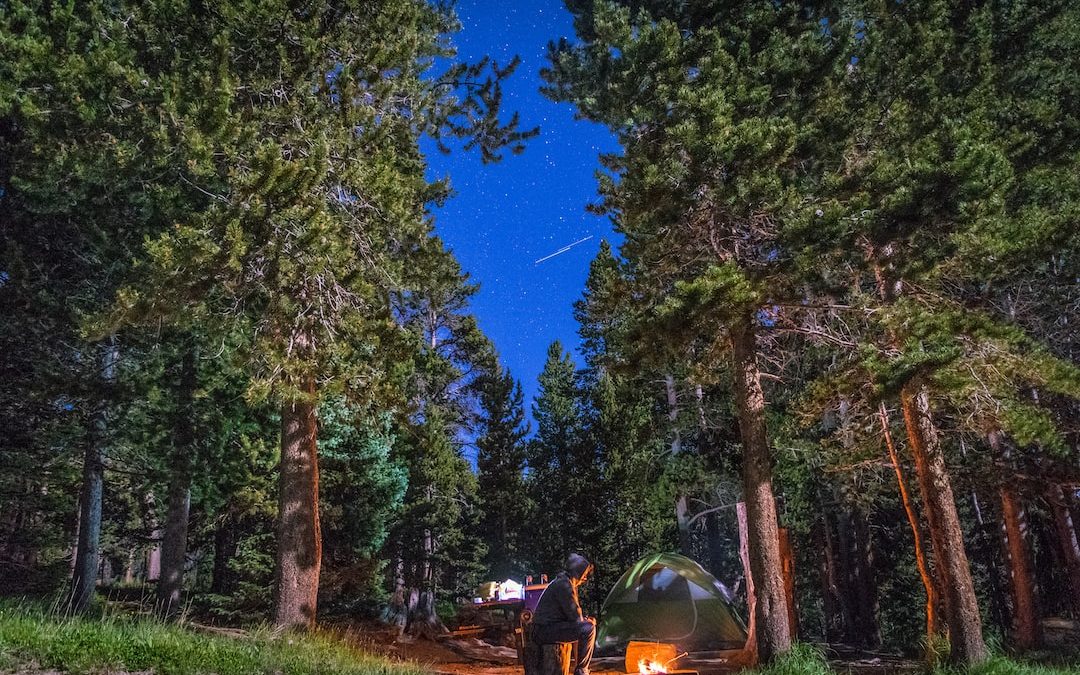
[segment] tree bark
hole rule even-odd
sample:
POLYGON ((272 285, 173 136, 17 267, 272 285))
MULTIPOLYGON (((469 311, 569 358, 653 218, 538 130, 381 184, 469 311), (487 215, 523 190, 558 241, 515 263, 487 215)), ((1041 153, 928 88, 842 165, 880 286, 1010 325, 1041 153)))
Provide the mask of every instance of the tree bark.
POLYGON ((1013 642, 1018 649, 1027 650, 1037 646, 1040 642, 1040 632, 1034 588, 1033 571, 1026 537, 1027 518, 1014 487, 1006 483, 1000 486, 999 493, 1002 505, 1004 547, 1006 552, 1009 570, 1011 593, 1013 604, 1013 642))
POLYGON ((748 551, 756 598, 755 610, 758 656, 766 662, 789 650, 791 645, 786 597, 784 592, 779 545, 776 507, 772 484, 772 457, 768 443, 765 416, 765 404, 756 357, 756 336, 748 315, 730 328, 736 404, 742 443, 742 469, 744 498, 746 503, 748 534, 748 551))
MULTIPOLYGON (((1002 507, 1002 545, 1008 567, 1012 605, 1012 636, 1015 647, 1022 650, 1030 649, 1038 645, 1040 640, 1032 563, 1027 537, 1027 518, 1018 494, 1010 477, 1006 476, 999 487, 999 496, 1002 507)), ((988 434, 987 439, 995 455, 1004 462, 1009 462, 1009 453, 1000 432, 995 430, 988 434)))
POLYGON ((157 516, 157 508, 155 495, 151 490, 144 494, 144 504, 147 528, 150 534, 150 546, 146 555, 146 581, 159 581, 161 572, 161 561, 163 534, 157 516))
MULTIPOLYGON (((691 535, 689 522, 690 518, 688 503, 688 496, 681 490, 676 496, 674 508, 677 528, 680 553, 689 557, 693 556, 691 535)), ((678 399, 674 376, 670 374, 665 374, 665 390, 668 409, 668 418, 671 425, 672 440, 670 446, 671 456, 677 456, 681 451, 681 436, 678 424, 678 399)))
POLYGON ((779 528, 779 543, 781 555, 785 594, 788 612, 789 636, 791 641, 795 641, 798 634, 798 621, 795 588, 796 579, 795 570, 795 559, 788 528, 779 528))
POLYGON ((918 519, 906 483, 890 429, 888 413, 884 403, 880 403, 878 413, 884 439, 897 480, 899 492, 908 522, 913 534, 914 550, 918 571, 927 597, 926 612, 926 619, 928 643, 940 630, 936 608, 939 601, 937 590, 926 559, 925 548, 918 519))
POLYGON ((382 618, 383 622, 395 628, 396 630, 395 640, 400 639, 404 633, 408 620, 408 609, 405 596, 406 592, 405 568, 404 561, 399 557, 395 558, 393 566, 394 574, 394 587, 390 601, 384 610, 382 618))
POLYGON ((951 646, 950 658, 955 664, 968 665, 986 661, 988 654, 982 635, 981 620, 950 480, 931 413, 928 390, 917 379, 904 384, 900 398, 908 437, 927 517, 934 553, 944 592, 945 611, 951 646))
POLYGON ((304 383, 305 398, 284 404, 281 413, 282 420, 279 501, 275 571, 275 600, 274 623, 277 627, 291 629, 311 629, 315 623, 321 561, 321 534, 319 516, 317 433, 314 378, 309 376, 304 383))
POLYGON ((102 521, 103 486, 104 474, 104 454, 108 428, 108 403, 116 380, 119 349, 114 336, 103 349, 100 375, 102 395, 92 421, 84 456, 82 489, 80 503, 79 534, 68 606, 72 612, 84 611, 92 600, 95 589, 100 561, 100 536, 102 521))
POLYGON ((682 555, 693 558, 692 541, 689 523, 690 517, 688 503, 688 497, 684 494, 679 494, 676 499, 675 506, 676 521, 678 530, 679 551, 682 555))
POLYGON ((1080 545, 1070 510, 1070 499, 1060 485, 1054 485, 1049 488, 1047 500, 1050 504, 1054 517, 1056 537, 1069 583, 1074 611, 1080 612, 1080 545))
POLYGON ((195 390, 197 386, 196 355, 193 347, 185 351, 181 368, 177 413, 174 423, 174 435, 167 502, 167 514, 162 548, 161 573, 157 589, 157 606, 160 616, 167 618, 176 617, 182 606, 183 585, 187 554, 187 541, 190 505, 193 459, 195 451, 195 432, 193 416, 193 403, 195 390))
POLYGON ((410 589, 408 603, 408 622, 407 633, 412 636, 433 640, 447 632, 447 628, 437 616, 434 591, 430 589, 414 589, 410 589))
POLYGON ((745 502, 738 502, 736 506, 736 511, 739 539, 739 546, 740 558, 743 568, 746 591, 747 617, 747 642, 745 650, 751 654, 750 663, 756 663, 758 659, 756 621, 756 596, 750 560, 748 524, 745 502))

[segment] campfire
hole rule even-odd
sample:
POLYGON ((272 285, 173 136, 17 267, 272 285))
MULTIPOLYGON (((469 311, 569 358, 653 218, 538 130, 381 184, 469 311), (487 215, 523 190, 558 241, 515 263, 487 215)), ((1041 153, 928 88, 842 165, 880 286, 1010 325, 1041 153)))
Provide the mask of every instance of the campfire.
POLYGON ((666 664, 655 661, 643 659, 638 660, 638 672, 644 675, 668 674, 666 664))
POLYGON ((631 641, 627 646, 625 658, 625 669, 627 673, 636 673, 640 675, 658 675, 662 674, 671 675, 688 675, 696 671, 674 669, 673 664, 679 659, 687 653, 677 654, 676 645, 658 642, 631 641))

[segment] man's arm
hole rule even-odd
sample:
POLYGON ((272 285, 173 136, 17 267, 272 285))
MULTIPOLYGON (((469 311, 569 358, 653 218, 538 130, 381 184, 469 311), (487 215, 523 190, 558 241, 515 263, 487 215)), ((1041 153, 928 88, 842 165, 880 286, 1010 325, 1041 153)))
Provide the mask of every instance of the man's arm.
POLYGON ((578 598, 577 589, 569 582, 567 592, 559 594, 560 606, 565 617, 570 621, 582 621, 583 617, 582 610, 578 598))

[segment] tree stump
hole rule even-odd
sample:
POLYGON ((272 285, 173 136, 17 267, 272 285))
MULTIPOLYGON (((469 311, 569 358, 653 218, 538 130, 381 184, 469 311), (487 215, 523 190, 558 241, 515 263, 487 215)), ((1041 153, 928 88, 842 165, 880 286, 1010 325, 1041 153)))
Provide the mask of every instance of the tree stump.
POLYGON ((542 660, 541 647, 534 640, 532 623, 523 622, 522 631, 522 636, 521 659, 524 670, 524 675, 541 675, 542 665, 542 660))
POLYGON ((547 644, 541 646, 541 675, 571 675, 572 655, 574 643, 564 642, 563 643, 547 644))

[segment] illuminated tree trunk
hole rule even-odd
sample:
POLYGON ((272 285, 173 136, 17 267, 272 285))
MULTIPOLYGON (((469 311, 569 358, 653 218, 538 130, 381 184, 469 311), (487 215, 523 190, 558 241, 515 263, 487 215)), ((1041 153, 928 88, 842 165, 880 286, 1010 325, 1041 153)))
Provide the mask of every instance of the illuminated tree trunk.
POLYGON ((798 624, 797 607, 795 595, 795 558, 791 543, 790 535, 787 528, 779 528, 779 542, 782 564, 785 594, 788 612, 789 637, 793 641, 798 637, 798 624))
POLYGON ((1030 649, 1038 645, 1040 641, 1040 629, 1037 612, 1032 566, 1026 537, 1027 525, 1027 517, 1015 490, 1009 483, 1004 483, 998 488, 1002 506, 1004 546, 1009 566, 1010 585, 1013 604, 1013 639, 1016 647, 1023 650, 1030 649))
POLYGON ((937 614, 937 607, 939 600, 934 580, 930 573, 918 518, 907 487, 895 445, 892 438, 887 411, 883 403, 879 403, 879 417, 885 442, 897 480, 899 492, 908 522, 913 534, 914 550, 917 566, 927 599, 926 608, 926 627, 928 642, 940 629, 937 614))
POLYGON ((908 437, 927 517, 936 564, 941 579, 951 648, 950 657, 955 664, 972 664, 984 661, 988 656, 982 633, 981 620, 950 480, 931 413, 928 390, 919 382, 913 379, 902 387, 900 398, 908 437))
MULTIPOLYGON (((999 488, 999 496, 1002 507, 1002 543, 1008 568, 1012 605, 1012 628, 1014 645, 1019 649, 1026 650, 1036 646, 1040 641, 1033 570, 1027 539, 1027 521, 1026 514, 1014 485, 1009 476, 1005 476, 999 488)), ((1007 464, 1009 460, 1009 452, 999 431, 992 431, 987 437, 989 444, 997 457, 1007 464)))
POLYGON ((779 546, 776 506, 772 485, 772 459, 767 437, 764 399, 756 357, 756 337, 749 315, 730 328, 735 396, 742 446, 742 474, 748 533, 748 553, 756 600, 755 612, 758 656, 764 663, 789 650, 791 644, 779 546))
POLYGON ((317 425, 314 401, 315 380, 309 377, 303 385, 308 398, 282 405, 282 417, 279 505, 275 570, 275 603, 274 624, 279 627, 308 629, 314 627, 321 565, 321 534, 318 509, 319 485, 317 449, 317 425))
POLYGON ((736 511, 739 539, 739 551, 745 579, 747 612, 747 641, 745 649, 753 654, 752 661, 757 661, 756 600, 754 582, 751 567, 749 549, 749 538, 746 507, 745 502, 737 502, 736 511))

